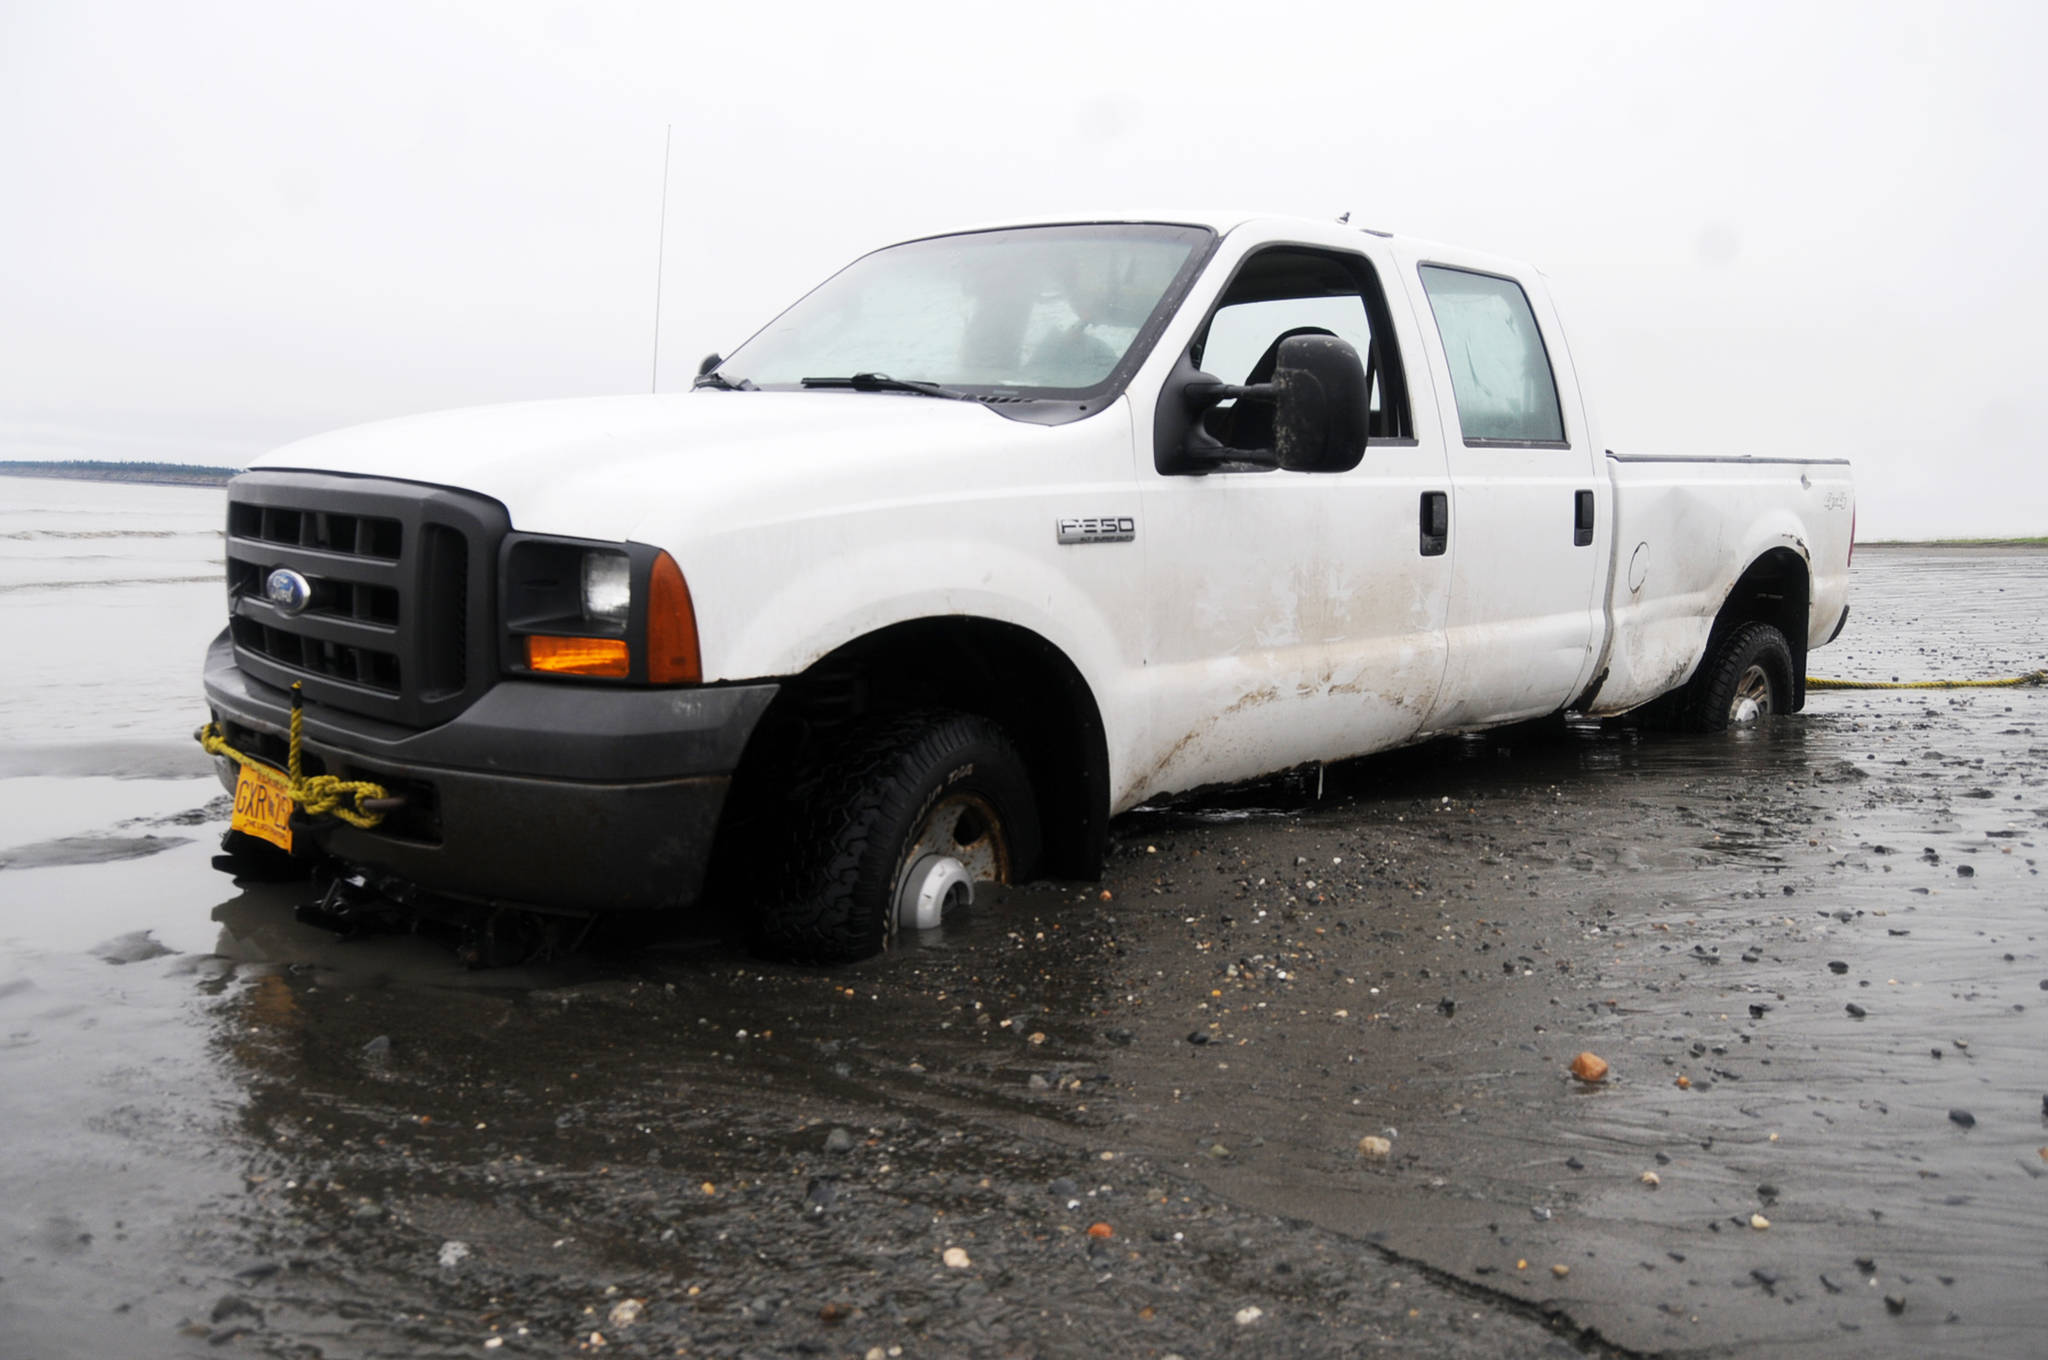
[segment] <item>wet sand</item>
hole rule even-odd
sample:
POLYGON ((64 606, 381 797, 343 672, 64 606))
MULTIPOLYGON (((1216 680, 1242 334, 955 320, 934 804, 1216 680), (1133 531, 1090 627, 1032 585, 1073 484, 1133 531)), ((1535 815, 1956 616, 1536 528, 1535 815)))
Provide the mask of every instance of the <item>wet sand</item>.
MULTIPOLYGON (((468 973, 431 937, 339 938, 293 921, 303 888, 231 883, 208 864, 225 811, 210 777, 116 779, 78 731, 0 782, 10 828, 0 859, 0 1350, 10 1354, 414 1355, 604 1351, 620 1354, 1031 1355, 2038 1354, 2048 1206, 2048 974, 2036 846, 2048 824, 2048 694, 2027 689, 1816 693, 1807 713, 1720 741, 1642 734, 1623 726, 1453 741, 1291 782, 1121 820, 1105 882, 1012 889, 892 956, 838 971, 764 967, 713 937, 598 944, 544 967, 468 973), (1597 1087, 1566 1073, 1582 1049, 1612 1064, 1597 1087)), ((2039 667, 2048 553, 1859 551, 1851 631, 1811 669, 1868 678, 2011 674, 2039 667)), ((118 740, 147 753, 177 736, 162 720, 118 740)))

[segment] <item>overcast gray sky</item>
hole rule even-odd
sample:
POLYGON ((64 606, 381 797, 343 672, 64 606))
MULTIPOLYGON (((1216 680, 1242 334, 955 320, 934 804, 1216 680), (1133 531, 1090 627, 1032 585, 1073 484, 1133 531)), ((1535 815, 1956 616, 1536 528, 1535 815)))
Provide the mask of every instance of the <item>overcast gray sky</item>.
POLYGON ((286 439, 346 423, 444 406, 648 388, 664 126, 674 126, 659 385, 683 389, 704 351, 729 349, 812 283, 863 249, 938 227, 1047 212, 1220 204, 1351 220, 1525 257, 1552 277, 1607 444, 1621 451, 1845 456, 1856 460, 1862 537, 2048 532, 2045 223, 2047 5, 2035 4, 1448 4, 942 4, 148 3, 0 0, 0 457, 114 457, 239 463, 286 439))

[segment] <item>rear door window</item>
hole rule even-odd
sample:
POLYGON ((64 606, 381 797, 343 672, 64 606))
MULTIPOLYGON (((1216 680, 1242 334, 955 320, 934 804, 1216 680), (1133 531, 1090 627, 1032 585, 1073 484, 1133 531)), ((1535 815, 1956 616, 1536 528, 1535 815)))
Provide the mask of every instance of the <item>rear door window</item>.
POLYGON ((1556 387, 1543 340, 1524 291, 1513 279, 1427 264, 1419 270, 1445 350, 1463 436, 1468 445, 1504 444, 1567 447, 1556 387))

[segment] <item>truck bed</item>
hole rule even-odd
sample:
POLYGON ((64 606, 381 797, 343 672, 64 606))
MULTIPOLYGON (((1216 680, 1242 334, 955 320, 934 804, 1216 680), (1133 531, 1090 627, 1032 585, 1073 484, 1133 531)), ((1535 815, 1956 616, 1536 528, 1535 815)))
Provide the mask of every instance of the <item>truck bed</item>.
POLYGON ((1700 458, 1609 454, 1606 460, 1614 491, 1614 522, 1605 650, 1595 673, 1604 676, 1584 711, 1597 716, 1625 712, 1685 683, 1699 663, 1719 608, 1739 582, 1729 577, 1730 563, 1803 562, 1812 587, 1805 601, 1787 600, 1787 617, 1798 616, 1800 626, 1783 630, 1801 665, 1807 650, 1831 642, 1845 620, 1854 510, 1849 463, 1840 459, 1700 458))

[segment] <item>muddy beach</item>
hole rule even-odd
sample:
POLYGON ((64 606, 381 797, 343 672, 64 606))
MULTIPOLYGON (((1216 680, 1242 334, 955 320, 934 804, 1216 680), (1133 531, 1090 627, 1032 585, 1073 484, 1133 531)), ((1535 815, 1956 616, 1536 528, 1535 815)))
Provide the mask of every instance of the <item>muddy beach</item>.
MULTIPOLYGON (((549 965, 471 973, 434 937, 341 938, 295 921, 301 886, 230 882, 209 865, 227 805, 184 733, 198 720, 196 671, 219 591, 206 582, 219 493, 129 488, 155 568, 81 538, 7 539, 0 611, 97 655, 89 694, 41 656, 8 688, 0 866, 0 1349, 8 1355, 1021 1355, 2039 1354, 2048 1320, 2048 973, 2036 848, 2048 826, 2048 696, 2039 688, 1816 692, 1805 714, 1717 740, 1642 733, 1623 725, 1458 740, 1121 820, 1105 881, 1015 888, 891 956, 837 971, 765 967, 710 934, 661 940, 606 938, 549 965), (130 622, 152 641, 184 627, 183 678, 126 661, 130 622), (1610 1064, 1599 1084, 1568 1074, 1586 1050, 1610 1064)), ((2048 554, 2025 551, 1859 550, 1849 633, 1813 659, 1815 674, 1885 681, 2013 675, 2040 667, 2048 554)), ((79 499, 15 530, 88 534, 110 506, 79 499)))

